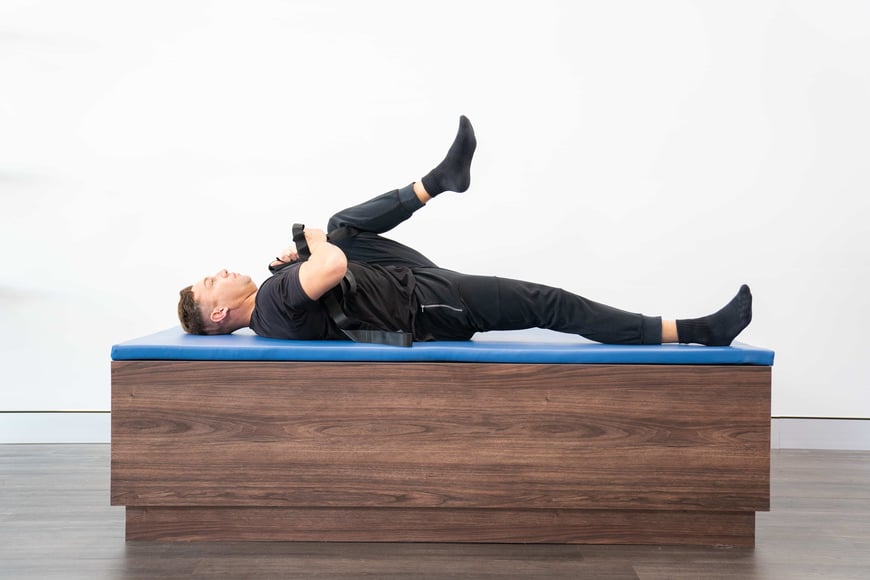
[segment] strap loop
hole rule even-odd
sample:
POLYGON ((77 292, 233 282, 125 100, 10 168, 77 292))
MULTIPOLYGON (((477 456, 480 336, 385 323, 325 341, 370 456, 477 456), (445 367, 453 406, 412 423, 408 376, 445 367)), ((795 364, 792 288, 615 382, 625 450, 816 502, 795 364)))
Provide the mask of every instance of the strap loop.
POLYGON ((304 224, 296 223, 292 227, 292 240, 296 246, 296 250, 300 261, 304 261, 310 258, 310 251, 304 233, 305 228, 304 224))

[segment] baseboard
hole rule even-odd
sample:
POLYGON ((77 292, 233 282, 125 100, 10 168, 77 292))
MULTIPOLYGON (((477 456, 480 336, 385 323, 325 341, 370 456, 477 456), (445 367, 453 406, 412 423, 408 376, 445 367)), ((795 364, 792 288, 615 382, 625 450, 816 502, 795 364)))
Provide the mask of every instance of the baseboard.
POLYGON ((58 412, 0 412, 0 444, 72 443, 109 443, 111 431, 111 415, 109 411, 75 412, 56 411, 58 412))
MULTIPOLYGON (((88 412, 0 412, 0 444, 71 443, 110 443, 111 416, 108 411, 88 412)), ((870 450, 870 419, 789 418, 772 418, 771 435, 771 448, 776 449, 819 449, 870 450)))
POLYGON ((776 449, 811 449, 870 450, 870 419, 807 418, 773 418, 771 429, 771 448, 776 449))

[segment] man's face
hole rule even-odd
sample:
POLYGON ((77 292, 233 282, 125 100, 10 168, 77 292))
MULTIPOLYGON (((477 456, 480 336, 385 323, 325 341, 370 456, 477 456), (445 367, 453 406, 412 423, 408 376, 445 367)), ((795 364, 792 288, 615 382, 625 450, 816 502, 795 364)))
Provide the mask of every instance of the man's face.
POLYGON ((257 289, 250 276, 248 276, 222 269, 211 275, 206 276, 191 286, 196 300, 204 310, 204 314, 207 318, 209 313, 214 307, 235 307, 257 289))

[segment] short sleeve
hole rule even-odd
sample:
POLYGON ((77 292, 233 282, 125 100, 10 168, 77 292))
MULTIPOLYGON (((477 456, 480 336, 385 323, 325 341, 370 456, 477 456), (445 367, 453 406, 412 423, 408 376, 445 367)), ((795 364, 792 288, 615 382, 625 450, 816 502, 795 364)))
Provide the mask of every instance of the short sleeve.
POLYGON ((302 288, 299 276, 299 271, 302 263, 295 263, 279 272, 274 277, 274 283, 278 285, 280 299, 284 306, 291 310, 309 310, 318 305, 317 301, 313 300, 306 294, 302 288))

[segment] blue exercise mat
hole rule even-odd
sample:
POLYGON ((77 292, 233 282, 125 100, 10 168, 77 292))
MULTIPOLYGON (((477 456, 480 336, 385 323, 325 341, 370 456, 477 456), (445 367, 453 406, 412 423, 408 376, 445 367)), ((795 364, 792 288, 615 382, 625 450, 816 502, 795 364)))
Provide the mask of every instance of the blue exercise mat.
POLYGON ((411 348, 340 341, 302 341, 271 339, 258 337, 246 329, 230 335, 200 336, 185 334, 179 326, 153 334, 114 345, 110 353, 113 360, 212 360, 237 361, 325 361, 533 363, 600 364, 699 364, 716 365, 727 364, 772 366, 774 357, 773 351, 740 343, 727 347, 708 347, 696 345, 606 345, 586 341, 579 337, 536 329, 521 331, 480 333, 470 341, 415 342, 411 348))

